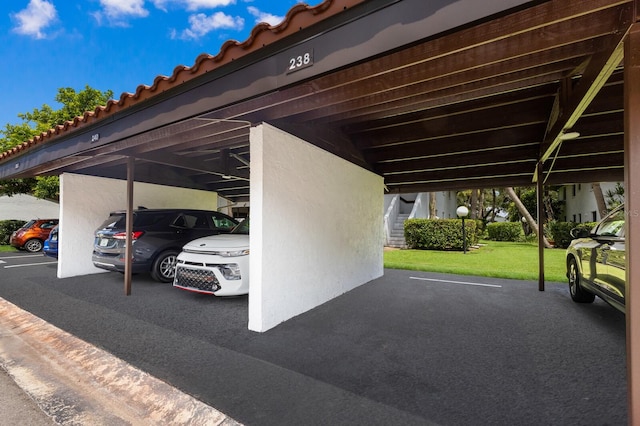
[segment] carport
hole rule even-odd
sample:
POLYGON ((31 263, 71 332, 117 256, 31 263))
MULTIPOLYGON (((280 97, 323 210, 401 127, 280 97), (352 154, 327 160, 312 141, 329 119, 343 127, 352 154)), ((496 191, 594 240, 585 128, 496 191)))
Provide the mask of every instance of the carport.
MULTIPOLYGON (((246 42, 226 42, 216 56, 200 55, 191 67, 178 66, 170 77, 158 76, 151 87, 143 87, 0 155, 0 179, 52 174, 62 176, 61 234, 91 194, 76 192, 84 179, 113 179, 128 183, 117 200, 133 208, 137 184, 166 185, 192 191, 216 192, 234 202, 251 198, 252 242, 252 283, 248 327, 261 332, 382 274, 382 187, 396 193, 506 186, 542 185, 624 180, 628 212, 640 211, 635 184, 639 182, 640 128, 631 118, 640 115, 640 36, 638 0, 456 1, 328 0, 313 8, 296 5, 279 26, 258 25, 246 42), (565 133, 578 132, 578 139, 566 140, 565 133), (285 264, 277 257, 279 250, 288 256, 285 264), (267 244, 277 238, 278 249, 267 244)), ((640 306, 640 293, 630 291, 627 285, 627 328, 630 422, 639 408, 640 375, 630 362, 640 351, 640 331, 632 322, 640 306)), ((628 254, 640 229, 634 215, 628 215, 628 254)), ((627 282, 640 281, 640 266, 627 259, 627 282)), ((87 256, 62 246, 60 268, 64 268, 66 256, 87 256)), ((543 263, 540 255, 540 289, 544 289, 543 263)))

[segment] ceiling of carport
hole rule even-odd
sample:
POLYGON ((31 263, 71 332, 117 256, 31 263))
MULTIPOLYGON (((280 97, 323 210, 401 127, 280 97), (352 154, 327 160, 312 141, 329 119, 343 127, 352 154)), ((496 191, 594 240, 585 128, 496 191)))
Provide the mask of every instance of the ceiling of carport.
POLYGON ((208 119, 201 116, 161 127, 157 129, 128 138, 116 143, 84 151, 76 156, 67 157, 67 164, 55 170, 62 168, 67 172, 96 175, 121 179, 126 175, 126 163, 129 156, 137 159, 135 175, 138 181, 216 191, 230 199, 243 200, 249 198, 249 123, 230 120, 208 119))
MULTIPOLYGON (((548 184, 623 180, 623 80, 621 42, 635 18, 637 0, 551 0, 525 3, 522 7, 424 39, 411 45, 287 86, 107 144, 86 149, 30 167, 22 176, 72 172, 119 178, 126 176, 126 157, 136 157, 136 180, 217 191, 232 200, 247 199, 249 194, 249 128, 253 123, 268 122, 383 176, 390 192, 402 192, 531 185, 539 158, 544 158, 544 180, 548 184), (578 139, 560 142, 560 134, 569 129, 581 133, 578 139)), ((290 13, 287 20, 306 19, 308 24, 321 23, 326 11, 340 6, 329 0, 313 15, 290 13)))
MULTIPOLYGON (((351 153, 361 154, 361 160, 384 177, 389 190, 401 192, 513 185, 531 185, 537 161, 549 145, 554 126, 564 130, 572 114, 593 95, 592 101, 572 129, 580 133, 580 138, 562 143, 545 166, 547 184, 623 180, 623 78, 619 59, 612 68, 609 59, 619 56, 620 42, 631 22, 632 2, 555 1, 547 2, 421 43, 309 82, 314 89, 310 94, 286 96, 281 93, 268 95, 263 100, 265 108, 261 113, 278 125, 296 132, 295 122, 315 127, 305 135, 323 134, 323 129, 333 130, 319 145, 339 134, 343 145, 352 145, 351 153), (595 76, 602 77, 608 65, 610 75, 599 94, 592 93, 595 76)), ((238 115, 241 105, 232 108, 238 115)))

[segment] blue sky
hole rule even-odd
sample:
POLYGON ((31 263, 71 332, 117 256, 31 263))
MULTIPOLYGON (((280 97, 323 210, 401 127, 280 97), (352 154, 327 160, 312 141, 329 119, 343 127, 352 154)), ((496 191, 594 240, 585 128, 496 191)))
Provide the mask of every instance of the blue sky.
MULTIPOLYGON (((151 85, 157 75, 171 75, 177 65, 192 66, 200 53, 217 54, 226 40, 245 41, 256 24, 264 21, 276 26, 298 1, 293 0, 4 0, 0 20, 0 55, 3 75, 0 79, 0 127, 21 122, 17 115, 48 104, 56 110, 59 106, 54 100, 59 87, 71 87, 79 91, 87 85, 102 91, 112 90, 117 100, 123 92, 134 92, 139 84, 151 85)), ((308 5, 318 5, 322 0, 308 0, 308 5)))

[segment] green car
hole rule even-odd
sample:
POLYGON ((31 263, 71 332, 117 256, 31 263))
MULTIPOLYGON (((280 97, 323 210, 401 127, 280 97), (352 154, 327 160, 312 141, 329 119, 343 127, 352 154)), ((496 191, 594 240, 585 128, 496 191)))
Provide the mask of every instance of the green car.
POLYGON ((590 231, 574 229, 570 232, 574 239, 569 246, 566 252, 566 264, 571 298, 577 303, 592 303, 597 295, 618 310, 625 313, 625 262, 626 258, 625 243, 625 210, 623 204, 612 211, 604 218, 590 231))

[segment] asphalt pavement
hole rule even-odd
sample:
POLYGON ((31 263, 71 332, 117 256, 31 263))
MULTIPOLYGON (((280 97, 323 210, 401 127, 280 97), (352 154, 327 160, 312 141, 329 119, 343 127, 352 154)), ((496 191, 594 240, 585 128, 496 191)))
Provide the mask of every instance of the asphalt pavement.
MULTIPOLYGON (((247 331, 247 297, 223 299, 188 293, 154 281, 143 275, 134 277, 131 296, 124 296, 122 275, 112 273, 64 279, 55 278, 55 265, 10 267, 22 261, 6 260, 0 267, 0 297, 4 299, 1 316, 6 327, 7 310, 15 311, 21 326, 10 325, 24 341, 32 333, 38 342, 56 342, 54 353, 77 353, 68 342, 86 345, 83 353, 100 354, 92 363, 80 362, 78 368, 107 399, 128 394, 120 389, 126 382, 139 382, 139 374, 169 386, 158 393, 160 399, 174 392, 185 401, 162 414, 173 423, 195 424, 197 419, 212 419, 211 424, 284 425, 386 425, 390 424, 491 425, 626 425, 627 420, 624 316, 600 300, 586 306, 571 302, 565 284, 547 283, 546 291, 539 292, 537 282, 492 279, 385 269, 385 275, 262 334, 247 331), (120 373, 111 378, 108 373, 115 362, 120 373), (186 406, 192 407, 180 418, 175 413, 186 406), (57 337, 41 337, 44 329, 57 337)), ((157 411, 143 411, 137 406, 138 417, 122 424, 152 424, 157 411)), ((54 364, 65 364, 59 359, 48 353, 54 364)), ((5 327, 0 347, 6 350, 5 327)), ((108 411, 103 416, 118 415, 108 411)))

